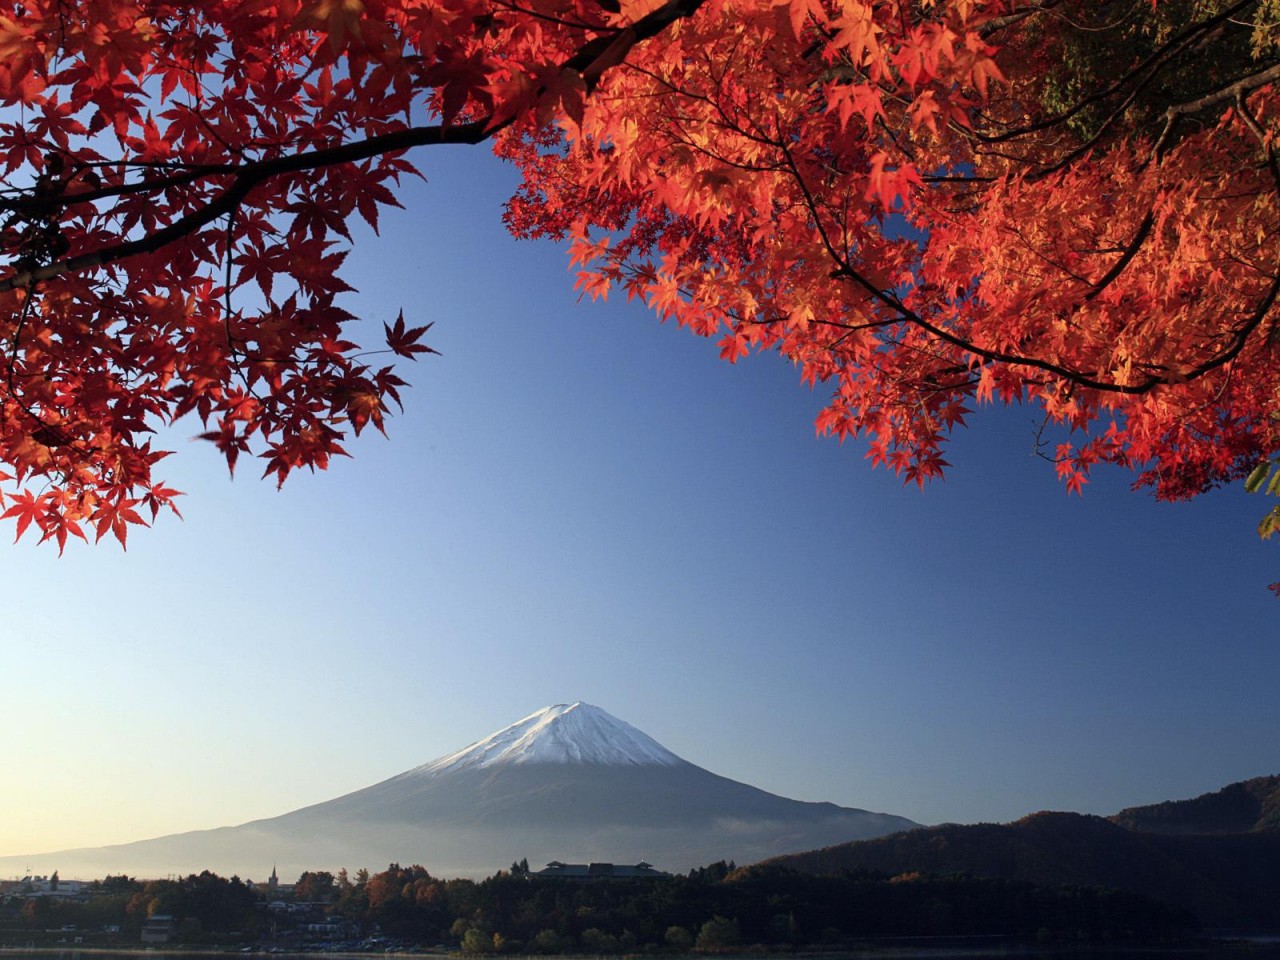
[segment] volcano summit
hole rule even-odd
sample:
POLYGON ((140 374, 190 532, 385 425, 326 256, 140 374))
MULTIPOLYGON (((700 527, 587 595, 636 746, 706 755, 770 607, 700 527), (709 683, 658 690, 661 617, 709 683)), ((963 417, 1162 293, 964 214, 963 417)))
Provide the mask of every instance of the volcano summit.
POLYGON ((682 759, 642 732, 597 707, 581 702, 547 707, 463 749, 356 792, 269 819, 121 845, 0 859, 0 876, 26 867, 73 877, 124 873, 145 877, 210 869, 224 874, 261 875, 274 862, 285 877, 306 869, 383 868, 389 862, 421 863, 437 876, 483 876, 525 856, 534 866, 550 861, 652 862, 662 869, 678 871, 722 859, 746 863, 772 856, 884 835, 919 826, 903 817, 789 799, 716 775, 682 759))

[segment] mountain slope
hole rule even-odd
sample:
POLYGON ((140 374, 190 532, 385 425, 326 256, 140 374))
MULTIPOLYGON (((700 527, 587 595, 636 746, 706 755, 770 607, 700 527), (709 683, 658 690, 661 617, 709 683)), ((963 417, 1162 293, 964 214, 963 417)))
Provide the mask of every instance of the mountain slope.
POLYGON ((1124 809, 1108 819, 1128 829, 1171 834, 1210 834, 1243 833, 1260 830, 1280 829, 1280 775, 1259 777, 1228 785, 1220 790, 1190 799, 1124 809))
MULTIPOLYGON (((1037 813, 1010 824, 944 825, 777 858, 771 862, 806 873, 837 873, 847 870, 870 870, 894 875, 915 872, 940 875, 966 874, 1038 883, 1109 887, 1136 892, 1189 908, 1206 926, 1280 926, 1280 831, 1253 829, 1259 821, 1238 803, 1240 791, 1227 787, 1224 804, 1170 803, 1125 811, 1110 819, 1067 813, 1037 813), (1170 826, 1248 825, 1250 832, 1222 833, 1151 832, 1127 828, 1127 824, 1152 822, 1170 826), (1223 811, 1235 809, 1234 820, 1223 811), (1160 816, 1140 811, 1166 811, 1160 816)), ((1268 795, 1254 780, 1244 793, 1268 795)))
POLYGON ((483 876, 523 856, 536 865, 550 860, 634 862, 644 859, 664 869, 681 871, 721 859, 746 863, 790 852, 917 827, 904 818, 828 804, 794 801, 713 774, 676 756, 640 731, 588 703, 550 706, 468 747, 364 789, 276 817, 218 830, 193 832, 117 846, 21 858, 0 858, 0 876, 29 866, 37 872, 98 876, 108 872, 147 876, 204 869, 262 877, 275 863, 283 877, 306 869, 381 868, 390 862, 419 862, 441 876, 483 876))

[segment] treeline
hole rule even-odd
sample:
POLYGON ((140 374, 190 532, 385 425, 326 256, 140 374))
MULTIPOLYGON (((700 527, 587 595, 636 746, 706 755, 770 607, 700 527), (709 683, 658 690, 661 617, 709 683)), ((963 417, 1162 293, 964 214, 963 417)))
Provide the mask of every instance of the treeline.
MULTIPOLYGON (((577 882, 533 878, 517 868, 480 881, 435 878, 424 867, 393 865, 378 874, 306 873, 295 888, 294 897, 312 902, 314 911, 366 936, 377 934, 410 946, 444 946, 470 953, 649 953, 730 950, 758 945, 774 951, 817 946, 835 947, 877 937, 990 935, 1043 940, 1163 939, 1184 933, 1194 925, 1188 913, 1137 895, 1102 889, 1044 887, 1022 882, 963 877, 886 876, 864 872, 823 878, 770 867, 740 869, 721 863, 668 879, 577 882)), ((144 883, 110 877, 89 904, 57 903, 46 907, 63 923, 83 923, 81 911, 91 912, 98 923, 112 910, 134 925, 149 913, 168 913, 183 919, 187 939, 208 939, 220 931, 237 930, 250 937, 260 934, 269 912, 259 893, 239 882, 204 874, 180 880, 144 883)))
POLYGON ((1161 938, 1180 933, 1195 925, 1187 913, 1136 895, 1097 889, 1053 889, 1022 883, 971 878, 887 877, 870 873, 816 878, 772 867, 737 870, 719 864, 670 879, 573 883, 502 874, 478 883, 435 880, 422 867, 393 867, 337 901, 334 908, 376 923, 391 935, 428 942, 459 942, 471 952, 499 951, 604 953, 659 949, 727 949, 758 944, 775 949, 825 944, 838 945, 865 938, 896 936, 1006 935, 1020 938, 1059 939, 1161 938))
POLYGON ((110 876, 90 884, 83 900, 13 894, 5 898, 0 913, 0 930, 21 933, 33 933, 66 927, 87 932, 118 928, 119 934, 135 940, 144 923, 152 916, 166 915, 179 919, 178 937, 188 942, 255 939, 266 927, 261 893, 235 876, 228 879, 206 871, 183 878, 142 881, 123 876, 110 876))

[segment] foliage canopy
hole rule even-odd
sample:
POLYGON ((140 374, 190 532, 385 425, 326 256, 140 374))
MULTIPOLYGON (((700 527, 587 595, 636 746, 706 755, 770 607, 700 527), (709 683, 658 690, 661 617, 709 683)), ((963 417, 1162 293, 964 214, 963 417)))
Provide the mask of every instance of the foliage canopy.
MULTIPOLYGON (((506 216, 514 234, 568 238, 586 294, 626 293, 700 335, 716 338, 726 360, 775 349, 832 392, 818 431, 866 440, 869 457, 920 484, 944 470, 943 443, 977 401, 1030 402, 1045 417, 1044 452, 1073 491, 1099 462, 1125 466, 1162 498, 1184 498, 1253 472, 1280 450, 1280 367, 1274 361, 1280 273, 1280 165, 1275 154, 1280 3, 1268 0, 450 0, 0 0, 0 251, 0 483, 6 516, 63 546, 68 536, 116 535, 174 505, 175 492, 156 476, 152 429, 194 412, 231 467, 251 452, 280 483, 298 467, 325 467, 348 433, 382 425, 403 381, 346 338, 341 269, 353 216, 373 225, 426 145, 489 142, 525 174, 506 216)), ((384 328, 387 352, 406 359, 430 352, 420 327, 401 320, 384 328)))

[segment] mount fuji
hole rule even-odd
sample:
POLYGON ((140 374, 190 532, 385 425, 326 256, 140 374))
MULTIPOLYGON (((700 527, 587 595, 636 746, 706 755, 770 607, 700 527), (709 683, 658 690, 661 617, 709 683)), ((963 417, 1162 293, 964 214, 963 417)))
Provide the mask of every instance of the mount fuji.
POLYGON ((424 864, 436 876, 483 876, 525 856, 535 867, 549 861, 651 862, 661 869, 678 872, 721 859, 742 863, 915 828, 920 825, 898 816, 784 798, 709 772, 677 756, 638 729, 587 703, 548 706, 468 747, 358 791, 270 819, 113 846, 0 859, 0 877, 26 869, 87 877, 124 873, 146 877, 211 869, 224 875, 261 876, 275 863, 284 878, 306 870, 368 867, 376 871, 391 862, 424 864))

